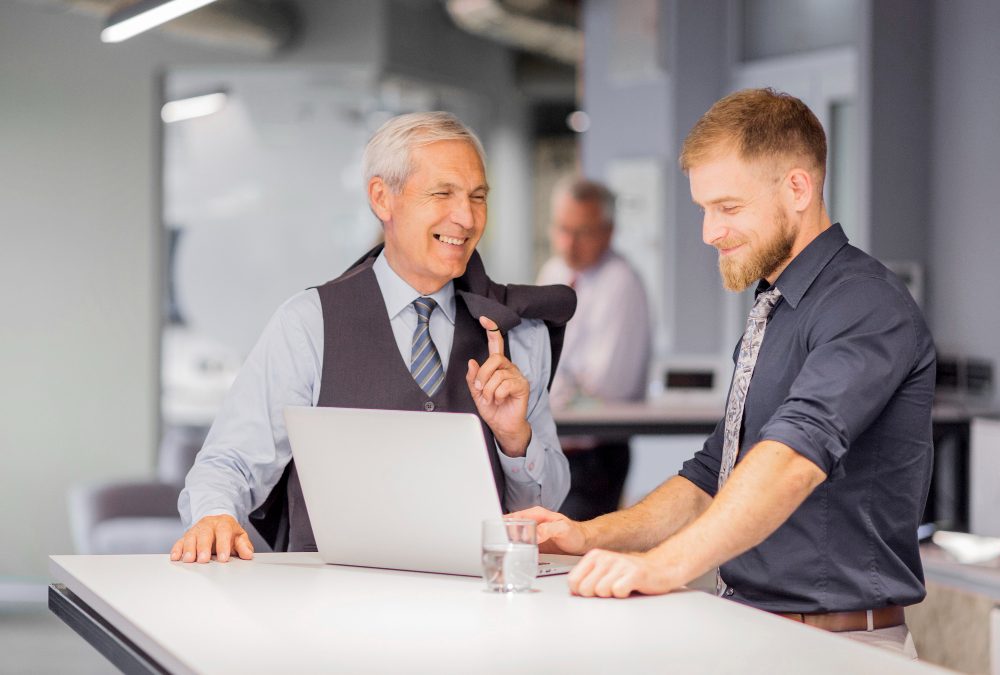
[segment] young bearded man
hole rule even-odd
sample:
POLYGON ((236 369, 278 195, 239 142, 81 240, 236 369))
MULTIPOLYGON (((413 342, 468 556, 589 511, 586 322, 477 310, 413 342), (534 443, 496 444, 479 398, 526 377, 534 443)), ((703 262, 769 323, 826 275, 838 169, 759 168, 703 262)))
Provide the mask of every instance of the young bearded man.
POLYGON ((733 358, 736 365, 723 421, 683 469, 632 508, 580 523, 536 507, 520 514, 540 521, 539 536, 569 553, 587 553, 568 578, 573 594, 623 598, 632 593, 667 593, 718 567, 718 593, 739 602, 915 656, 902 608, 921 601, 925 594, 916 532, 927 497, 932 466, 931 408, 935 374, 935 349, 921 313, 901 281, 876 260, 849 244, 840 225, 831 223, 822 196, 826 157, 826 137, 815 115, 797 98, 765 89, 739 91, 718 101, 696 124, 685 141, 679 163, 689 177, 693 200, 704 210, 703 241, 717 249, 724 286, 737 292, 756 282, 756 300, 733 358))

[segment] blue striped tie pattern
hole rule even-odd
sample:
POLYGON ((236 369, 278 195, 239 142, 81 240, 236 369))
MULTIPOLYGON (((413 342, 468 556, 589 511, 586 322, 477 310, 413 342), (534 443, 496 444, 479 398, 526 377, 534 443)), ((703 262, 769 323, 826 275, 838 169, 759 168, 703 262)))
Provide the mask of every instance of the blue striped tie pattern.
POLYGON ((425 297, 419 297, 412 303, 418 315, 418 321, 412 341, 410 371, 418 386, 429 396, 433 396, 440 387, 444 379, 444 371, 439 354, 431 338, 429 327, 429 320, 432 312, 436 307, 436 303, 433 299, 425 297))

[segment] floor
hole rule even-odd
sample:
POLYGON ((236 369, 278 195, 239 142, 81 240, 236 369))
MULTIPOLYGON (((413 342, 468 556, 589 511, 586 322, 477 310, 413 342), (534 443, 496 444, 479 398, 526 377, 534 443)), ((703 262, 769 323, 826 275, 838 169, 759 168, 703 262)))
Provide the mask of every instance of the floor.
POLYGON ((13 605, 0 604, 0 675, 54 675, 59 674, 102 675, 118 673, 111 663, 54 615, 41 603, 25 603, 13 605))

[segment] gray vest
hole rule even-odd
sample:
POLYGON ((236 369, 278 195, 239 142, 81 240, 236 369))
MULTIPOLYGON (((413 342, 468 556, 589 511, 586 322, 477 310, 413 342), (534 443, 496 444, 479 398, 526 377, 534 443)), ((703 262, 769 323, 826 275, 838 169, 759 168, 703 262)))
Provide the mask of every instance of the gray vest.
MULTIPOLYGON (((382 247, 378 247, 361 259, 341 277, 318 287, 324 319, 324 357, 318 406, 478 413, 465 380, 464 365, 470 358, 482 363, 488 356, 487 338, 477 319, 483 314, 498 322, 504 334, 526 318, 545 319, 553 346, 553 374, 561 346, 564 326, 575 310, 575 294, 567 287, 500 286, 487 278, 477 253, 473 257, 464 276, 455 280, 456 300, 455 330, 449 365, 443 386, 430 398, 417 385, 400 355, 372 266, 382 247)), ((275 550, 308 551, 317 550, 295 466, 292 461, 266 503, 250 517, 259 531, 275 550)), ((505 480, 490 428, 483 422, 482 427, 498 493, 503 501, 505 480)))

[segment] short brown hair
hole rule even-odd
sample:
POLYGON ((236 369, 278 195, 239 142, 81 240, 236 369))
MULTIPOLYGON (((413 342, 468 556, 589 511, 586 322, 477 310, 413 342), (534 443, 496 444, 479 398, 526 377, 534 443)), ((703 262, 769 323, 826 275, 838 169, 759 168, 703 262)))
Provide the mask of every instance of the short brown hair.
POLYGON ((826 166, 827 145, 824 130, 813 112, 798 98, 769 88, 741 90, 720 99, 698 120, 685 139, 679 160, 682 170, 686 172, 693 166, 718 151, 720 145, 730 144, 745 162, 764 158, 790 157, 801 158, 815 165, 811 168, 818 171, 821 188, 826 166))

